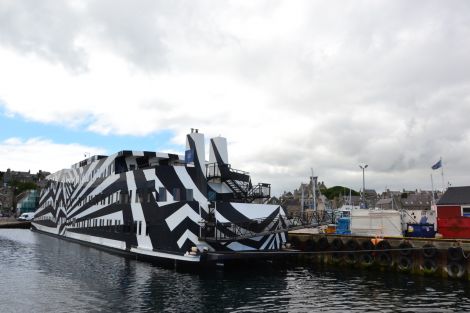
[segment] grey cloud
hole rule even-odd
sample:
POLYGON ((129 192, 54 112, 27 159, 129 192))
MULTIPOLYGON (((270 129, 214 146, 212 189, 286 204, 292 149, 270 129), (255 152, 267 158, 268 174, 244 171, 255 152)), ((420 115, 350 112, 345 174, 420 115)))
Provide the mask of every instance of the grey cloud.
MULTIPOLYGON (((93 36, 116 54, 137 68, 149 72, 166 71, 176 76, 190 72, 196 77, 223 75, 238 83, 255 88, 270 96, 266 110, 278 112, 278 120, 268 120, 263 116, 250 116, 249 107, 259 105, 255 103, 225 110, 222 102, 205 108, 207 115, 195 116, 190 105, 167 103, 159 99, 136 105, 128 117, 137 119, 141 110, 146 112, 145 122, 153 126, 138 129, 143 134, 169 127, 179 133, 193 125, 218 133, 232 127, 235 141, 258 140, 253 134, 259 129, 270 129, 272 123, 278 123, 281 130, 273 129, 275 136, 283 133, 282 127, 290 134, 274 145, 268 140, 261 142, 259 150, 246 152, 250 160, 235 167, 249 166, 261 180, 272 181, 278 190, 295 188, 303 177, 308 178, 310 166, 330 184, 360 186, 361 174, 357 165, 366 161, 369 165, 367 182, 377 188, 396 185, 428 187, 429 167, 442 155, 448 163, 450 176, 463 181, 470 168, 463 155, 469 155, 470 77, 470 1, 394 1, 306 2, 295 18, 284 18, 284 11, 290 2, 258 2, 253 6, 230 5, 216 1, 106 1, 88 2, 82 11, 76 11, 61 2, 45 1, 16 1, 0 7, 0 42, 25 52, 32 51, 44 57, 76 67, 86 66, 86 53, 75 45, 75 39, 81 34, 93 36), (247 23, 252 23, 253 33, 266 26, 283 26, 256 37, 238 30, 247 23), (267 167, 287 168, 289 174, 281 175, 267 167)), ((136 126, 122 122, 122 117, 102 112, 90 124, 91 128, 126 134, 137 130, 136 126)), ((244 150, 243 142, 236 146, 244 150)))
POLYGON ((60 63, 70 70, 79 71, 86 69, 86 53, 76 45, 75 40, 80 29, 81 22, 78 15, 63 1, 46 0, 42 1, 26 0, 11 1, 7 0, 0 3, 0 43, 13 48, 22 53, 33 53, 45 58, 50 61, 60 63))

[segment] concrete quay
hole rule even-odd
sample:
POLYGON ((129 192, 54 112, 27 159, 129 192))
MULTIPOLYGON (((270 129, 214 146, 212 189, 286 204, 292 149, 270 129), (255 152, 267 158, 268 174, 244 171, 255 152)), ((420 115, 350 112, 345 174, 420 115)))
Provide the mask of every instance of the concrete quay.
POLYGON ((0 229, 3 228, 16 228, 29 229, 31 226, 31 222, 29 221, 17 221, 16 219, 12 218, 0 218, 0 229))
POLYGON ((386 237, 380 238, 364 236, 325 234, 316 233, 312 230, 289 231, 289 241, 294 249, 303 251, 300 255, 303 261, 320 264, 324 264, 344 268, 365 268, 383 271, 396 271, 410 274, 438 276, 445 278, 470 280, 470 240, 464 239, 413 238, 407 237, 386 237))

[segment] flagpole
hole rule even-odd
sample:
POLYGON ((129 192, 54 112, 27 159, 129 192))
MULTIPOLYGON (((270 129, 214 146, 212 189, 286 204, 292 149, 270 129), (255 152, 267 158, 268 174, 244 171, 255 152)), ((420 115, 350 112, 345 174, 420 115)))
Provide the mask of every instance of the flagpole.
POLYGON ((434 204, 435 200, 434 186, 433 182, 433 178, 432 171, 430 175, 431 177, 432 193, 432 204, 434 204))
POLYGON ((441 164, 441 168, 442 184, 442 192, 444 193, 445 190, 443 189, 445 188, 444 185, 444 173, 443 168, 442 157, 440 157, 441 164))

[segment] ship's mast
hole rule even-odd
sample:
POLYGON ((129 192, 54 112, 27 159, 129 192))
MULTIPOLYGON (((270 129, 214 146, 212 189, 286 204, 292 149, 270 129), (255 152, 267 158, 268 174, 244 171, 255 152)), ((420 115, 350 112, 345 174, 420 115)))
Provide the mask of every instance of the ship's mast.
POLYGON ((313 168, 311 168, 312 178, 312 183, 313 199, 313 208, 315 212, 317 211, 316 202, 316 180, 313 173, 313 168))

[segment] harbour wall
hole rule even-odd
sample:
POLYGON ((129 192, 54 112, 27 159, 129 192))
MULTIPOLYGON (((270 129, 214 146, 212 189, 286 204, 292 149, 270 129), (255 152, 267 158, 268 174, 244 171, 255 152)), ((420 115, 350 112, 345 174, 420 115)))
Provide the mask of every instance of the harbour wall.
POLYGON ((0 229, 3 228, 12 228, 29 229, 31 226, 31 222, 29 221, 24 221, 6 220, 0 220, 0 229))
POLYGON ((396 271, 411 274, 436 276, 446 278, 470 280, 470 240, 390 237, 379 238, 362 236, 327 234, 314 234, 294 231, 289 233, 289 241, 293 249, 301 250, 299 257, 304 261, 312 263, 326 264, 346 268, 364 268, 381 271, 396 271))

